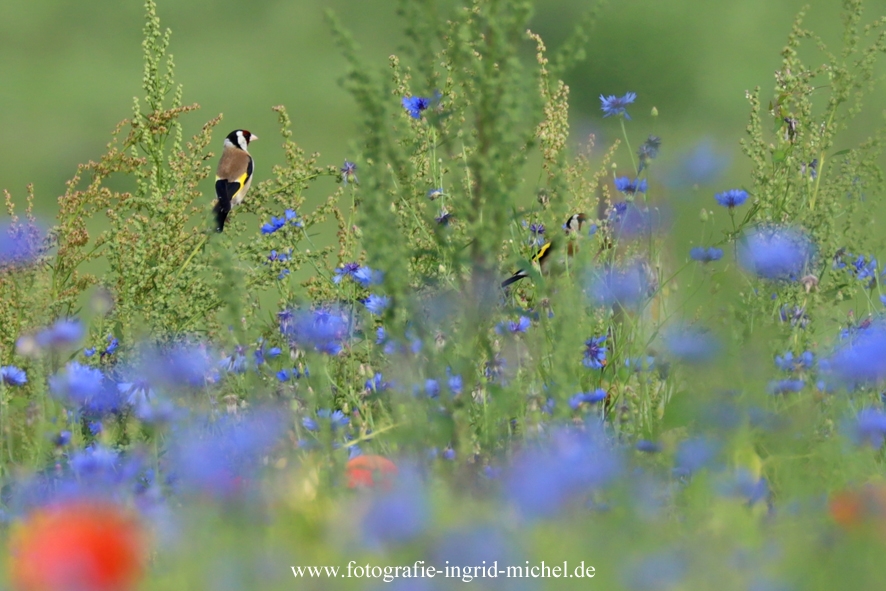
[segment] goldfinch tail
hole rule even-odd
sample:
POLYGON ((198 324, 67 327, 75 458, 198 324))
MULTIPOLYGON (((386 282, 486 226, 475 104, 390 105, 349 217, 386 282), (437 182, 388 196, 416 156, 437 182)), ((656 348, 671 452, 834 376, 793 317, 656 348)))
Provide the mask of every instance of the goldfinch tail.
POLYGON ((501 287, 504 288, 528 276, 528 274, 524 270, 520 270, 515 272, 512 276, 501 283, 501 287))

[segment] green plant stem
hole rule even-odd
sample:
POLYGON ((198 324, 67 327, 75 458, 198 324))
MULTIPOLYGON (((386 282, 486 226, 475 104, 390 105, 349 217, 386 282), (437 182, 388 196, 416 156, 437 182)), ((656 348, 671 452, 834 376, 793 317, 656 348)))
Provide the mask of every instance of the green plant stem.
POLYGON ((637 165, 631 145, 629 140, 624 121, 624 117, 620 117, 620 123, 626 145, 628 149, 632 164, 633 171, 637 174, 639 174, 637 165))
POLYGON ((177 283, 180 276, 185 269, 190 263, 194 257, 208 239, 209 234, 204 234, 194 249, 185 261, 182 266, 176 274, 173 280, 173 284, 177 283))

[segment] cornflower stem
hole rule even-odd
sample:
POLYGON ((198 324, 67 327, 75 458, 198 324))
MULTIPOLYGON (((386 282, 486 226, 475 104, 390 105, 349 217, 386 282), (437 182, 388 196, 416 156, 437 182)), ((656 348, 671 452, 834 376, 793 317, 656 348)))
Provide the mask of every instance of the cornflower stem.
POLYGON ((639 173, 637 165, 631 145, 629 140, 624 121, 624 117, 619 117, 624 139, 629 152, 632 164, 633 171, 635 171, 635 174, 639 175, 639 173))

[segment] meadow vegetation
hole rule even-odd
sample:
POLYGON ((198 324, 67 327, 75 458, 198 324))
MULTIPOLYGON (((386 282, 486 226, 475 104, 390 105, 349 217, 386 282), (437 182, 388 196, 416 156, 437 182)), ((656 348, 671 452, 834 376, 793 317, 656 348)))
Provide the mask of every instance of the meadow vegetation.
POLYGON ((884 463, 886 345, 876 212, 881 203, 883 125, 852 146, 845 134, 870 97, 886 45, 886 17, 867 18, 861 0, 845 0, 842 44, 830 48, 796 16, 771 87, 748 90, 749 121, 740 144, 752 170, 742 186, 722 186, 691 214, 663 186, 656 159, 663 150, 680 150, 655 133, 658 111, 640 112, 629 88, 600 97, 599 120, 620 137, 610 145, 570 136, 568 70, 589 57, 584 53, 597 9, 577 22, 572 35, 553 49, 527 27, 534 7, 528 0, 405 1, 400 6, 408 47, 385 64, 365 63, 360 47, 331 11, 327 22, 348 64, 342 80, 362 114, 353 155, 332 165, 295 142, 286 107, 274 106, 278 121, 279 162, 258 162, 253 187, 222 233, 214 232, 207 186, 228 124, 188 103, 174 76, 170 32, 161 26, 154 0, 146 0, 143 91, 99 158, 79 166, 60 199, 55 223, 35 217, 32 193, 18 202, 6 193, 7 218, 0 221, 0 500, 10 557, 6 570, 15 589, 364 588, 436 589, 471 584, 485 588, 726 589, 876 588, 886 528, 884 463), (96 555, 88 569, 54 545, 58 536, 96 555), (324 176, 338 181, 328 198, 309 202, 304 194, 324 176), (184 137, 181 120, 209 117, 195 137, 184 137), (306 566, 339 567, 339 577, 300 571, 306 566), (113 534, 118 554, 89 544, 113 534), (532 259, 550 241, 552 253, 540 267, 532 259), (500 284, 519 268, 527 276, 504 288, 500 284), (514 198, 529 188, 538 198, 528 205, 514 198))

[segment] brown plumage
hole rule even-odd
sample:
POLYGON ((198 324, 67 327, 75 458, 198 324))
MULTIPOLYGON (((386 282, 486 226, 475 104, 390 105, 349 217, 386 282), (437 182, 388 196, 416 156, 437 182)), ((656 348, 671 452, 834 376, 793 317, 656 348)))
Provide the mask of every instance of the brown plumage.
POLYGON ((226 137, 224 144, 224 149, 218 165, 216 176, 216 187, 217 201, 213 211, 216 217, 217 231, 222 233, 225 221, 233 206, 239 205, 243 200, 251 185, 253 175, 254 163, 253 159, 248 152, 248 146, 251 141, 258 140, 257 136, 245 130, 235 130, 226 137))

